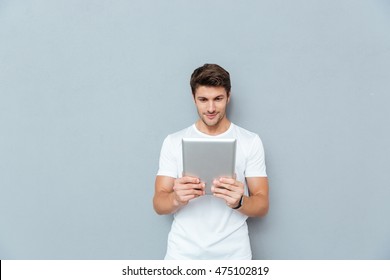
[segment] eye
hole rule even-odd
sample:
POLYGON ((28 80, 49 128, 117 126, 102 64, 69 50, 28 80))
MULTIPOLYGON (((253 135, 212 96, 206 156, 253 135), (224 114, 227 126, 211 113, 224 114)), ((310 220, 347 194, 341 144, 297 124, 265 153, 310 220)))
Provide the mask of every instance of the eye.
POLYGON ((202 102, 206 102, 208 100, 205 98, 198 98, 198 101, 202 102))
POLYGON ((225 98, 223 96, 219 96, 214 99, 217 101, 221 101, 225 98))

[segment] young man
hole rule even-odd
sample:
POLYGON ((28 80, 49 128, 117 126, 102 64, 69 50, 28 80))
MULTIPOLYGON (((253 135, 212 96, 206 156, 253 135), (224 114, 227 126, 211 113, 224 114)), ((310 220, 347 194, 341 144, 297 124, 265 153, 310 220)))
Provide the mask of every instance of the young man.
POLYGON ((206 64, 193 72, 190 83, 195 104, 199 117, 194 125, 166 137, 161 150, 159 168, 155 182, 154 209, 159 214, 174 214, 174 218, 168 238, 168 244, 165 259, 252 259, 246 217, 263 217, 268 211, 268 183, 265 166, 263 146, 259 136, 240 127, 230 122, 226 115, 226 109, 230 99, 231 86, 229 73, 221 67, 215 64, 206 64), (182 157, 181 142, 183 137, 202 138, 237 138, 235 178, 221 178, 214 180, 212 189, 213 195, 205 195, 205 186, 198 178, 190 177, 182 177, 182 157))

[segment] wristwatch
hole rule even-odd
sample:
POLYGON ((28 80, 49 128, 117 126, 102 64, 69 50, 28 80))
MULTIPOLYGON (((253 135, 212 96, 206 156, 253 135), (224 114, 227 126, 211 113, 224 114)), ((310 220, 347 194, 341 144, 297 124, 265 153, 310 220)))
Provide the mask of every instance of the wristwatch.
POLYGON ((243 199, 243 195, 242 195, 238 205, 235 207, 231 209, 239 209, 242 205, 243 199))

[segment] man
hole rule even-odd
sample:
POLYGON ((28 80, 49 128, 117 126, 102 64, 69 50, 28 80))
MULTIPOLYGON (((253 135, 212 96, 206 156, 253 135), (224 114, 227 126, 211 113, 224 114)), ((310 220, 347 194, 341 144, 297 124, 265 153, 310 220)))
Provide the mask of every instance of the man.
POLYGON ((231 90, 230 75, 225 69, 215 64, 206 64, 193 72, 190 83, 195 104, 199 117, 194 125, 166 137, 163 144, 160 156, 160 163, 155 182, 154 209, 159 214, 174 214, 174 218, 168 238, 168 244, 165 259, 252 259, 246 217, 263 217, 268 211, 268 181, 265 167, 263 146, 259 136, 240 127, 230 122, 226 115, 226 109, 230 99, 231 90), (183 176, 181 142, 183 137, 202 138, 200 137, 231 138, 237 139, 235 178, 219 178, 213 181, 212 191, 214 195, 205 195, 205 184, 198 178, 183 176))

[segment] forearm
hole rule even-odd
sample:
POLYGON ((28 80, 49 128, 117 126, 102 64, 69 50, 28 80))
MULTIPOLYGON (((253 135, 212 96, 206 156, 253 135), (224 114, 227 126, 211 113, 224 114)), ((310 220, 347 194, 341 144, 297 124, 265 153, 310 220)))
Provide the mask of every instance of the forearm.
POLYGON ((266 215, 268 213, 269 205, 268 197, 264 195, 258 194, 259 195, 245 196, 243 197, 242 206, 238 209, 236 210, 247 216, 252 217, 262 217, 266 215))
POLYGON ((177 211, 179 207, 179 206, 177 202, 174 198, 174 193, 172 192, 159 192, 154 195, 153 202, 154 209, 159 215, 171 214, 177 211))

